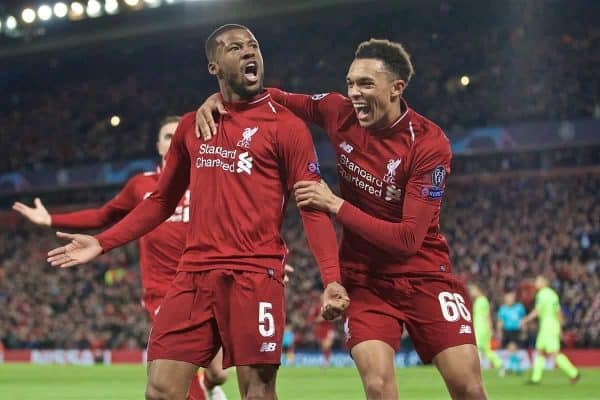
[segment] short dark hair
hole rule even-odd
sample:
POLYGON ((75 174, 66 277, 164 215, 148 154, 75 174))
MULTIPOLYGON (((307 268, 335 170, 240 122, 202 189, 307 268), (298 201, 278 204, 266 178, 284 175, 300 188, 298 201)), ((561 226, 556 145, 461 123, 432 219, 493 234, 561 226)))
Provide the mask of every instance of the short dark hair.
POLYGON ((355 53, 355 59, 365 59, 370 58, 382 60, 389 71, 395 75, 400 79, 404 80, 407 85, 414 73, 414 69, 409 54, 404 48, 402 44, 384 39, 377 39, 371 38, 371 40, 360 43, 355 53))
POLYGON ((160 130, 166 125, 172 123, 179 123, 181 119, 181 116, 174 115, 170 115, 165 117, 160 121, 159 125, 159 129, 157 132, 157 134, 160 140, 160 130))
POLYGON ((205 50, 206 56, 209 62, 214 61, 217 44, 216 38, 223 33, 231 30, 240 29, 250 31, 247 27, 239 24, 226 24, 219 27, 212 32, 207 39, 205 43, 205 50))
POLYGON ((170 115, 165 117, 160 121, 159 127, 161 128, 165 125, 176 122, 179 123, 180 119, 181 121, 181 116, 174 115, 170 115))

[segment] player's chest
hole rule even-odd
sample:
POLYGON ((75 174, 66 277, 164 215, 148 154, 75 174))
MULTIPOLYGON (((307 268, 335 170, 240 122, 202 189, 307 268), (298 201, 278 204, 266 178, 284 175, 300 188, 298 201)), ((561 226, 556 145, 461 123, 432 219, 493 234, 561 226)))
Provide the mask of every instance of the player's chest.
POLYGON ((341 134, 336 136, 333 144, 336 152, 336 166, 342 188, 353 193, 354 200, 359 201, 365 205, 370 203, 374 206, 386 209, 392 214, 397 214, 400 209, 404 195, 404 190, 410 174, 411 155, 410 148, 401 138, 380 138, 366 137, 362 134, 341 134))
POLYGON ((261 175, 266 171, 277 171, 277 159, 273 133, 271 124, 267 123, 262 124, 252 123, 242 124, 220 123, 217 134, 209 141, 197 140, 188 145, 192 175, 200 179, 205 178, 233 179, 237 180, 242 177, 247 181, 254 176, 261 175))

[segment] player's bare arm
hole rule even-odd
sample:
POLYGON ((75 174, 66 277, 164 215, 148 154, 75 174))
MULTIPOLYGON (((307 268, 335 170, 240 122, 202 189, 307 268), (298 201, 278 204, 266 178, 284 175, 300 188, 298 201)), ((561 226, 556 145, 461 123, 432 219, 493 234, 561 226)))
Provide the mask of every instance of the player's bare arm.
POLYGON ((295 197, 298 207, 305 208, 312 208, 328 212, 333 214, 337 214, 344 201, 341 197, 337 196, 332 192, 327 183, 322 180, 321 182, 307 181, 299 181, 294 186, 294 191, 295 197))
POLYGON ((102 248, 99 242, 94 236, 81 234, 70 234, 61 232, 57 232, 57 236, 71 241, 67 245, 56 248, 48 252, 48 256, 47 261, 54 267, 66 268, 82 264, 90 261, 102 253, 102 248))
POLYGON ((203 104, 196 110, 196 120, 195 129, 196 137, 200 138, 201 136, 204 140, 208 140, 217 133, 217 127, 213 116, 213 112, 217 111, 222 115, 228 114, 223 103, 221 95, 219 93, 215 93, 207 98, 203 104))
POLYGON ((19 202, 15 202, 12 207, 13 210, 19 213, 26 218, 31 222, 37 225, 44 226, 51 226, 51 218, 50 214, 45 207, 42 202, 39 198, 34 198, 34 207, 30 207, 23 203, 19 202))

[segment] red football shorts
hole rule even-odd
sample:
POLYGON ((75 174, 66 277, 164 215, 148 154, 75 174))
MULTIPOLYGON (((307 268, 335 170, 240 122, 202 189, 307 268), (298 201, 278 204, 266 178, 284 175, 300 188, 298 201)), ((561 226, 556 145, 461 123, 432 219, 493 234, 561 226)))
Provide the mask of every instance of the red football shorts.
POLYGON ((148 345, 148 361, 166 359, 188 362, 206 368, 221 346, 223 347, 223 367, 263 364, 280 364, 282 339, 285 323, 284 289, 283 280, 266 270, 262 273, 222 269, 216 269, 207 271, 195 272, 179 271, 160 307, 152 328, 148 345))
POLYGON ((141 303, 143 307, 148 313, 150 321, 153 323, 162 303, 165 296, 153 295, 148 295, 143 298, 141 303))
POLYGON ((448 348, 465 344, 475 344, 472 322, 472 304, 463 284, 449 273, 404 274, 395 276, 375 276, 349 271, 343 271, 344 285, 352 302, 346 312, 345 330, 347 345, 350 350, 357 344, 369 340, 380 340, 390 345, 395 351, 399 348, 404 325, 406 327, 417 352, 424 363, 430 363, 434 356, 448 348))

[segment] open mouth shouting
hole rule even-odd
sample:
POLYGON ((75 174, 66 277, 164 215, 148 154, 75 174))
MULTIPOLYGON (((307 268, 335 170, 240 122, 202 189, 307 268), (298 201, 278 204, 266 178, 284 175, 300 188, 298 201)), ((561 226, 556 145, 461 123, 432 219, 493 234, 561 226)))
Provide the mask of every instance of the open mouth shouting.
POLYGON ((359 121, 364 121, 369 118, 370 113, 371 109, 369 105, 365 102, 354 102, 353 104, 357 117, 359 121))
POLYGON ((258 73, 258 65, 256 61, 250 61, 244 65, 242 70, 244 78, 245 78, 248 83, 253 84, 257 82, 258 82, 259 78, 258 73))

